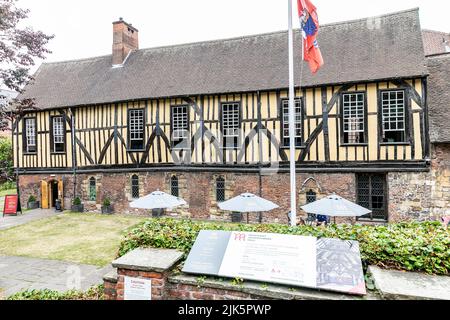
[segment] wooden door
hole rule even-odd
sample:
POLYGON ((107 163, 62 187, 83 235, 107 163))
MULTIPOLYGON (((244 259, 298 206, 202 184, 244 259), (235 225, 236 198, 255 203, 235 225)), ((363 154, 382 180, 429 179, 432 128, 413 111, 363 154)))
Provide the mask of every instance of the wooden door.
POLYGON ((61 207, 64 211, 64 200, 63 193, 64 195, 63 190, 63 181, 62 179, 58 181, 58 199, 61 200, 61 207))
POLYGON ((48 183, 45 181, 41 181, 41 205, 42 209, 49 209, 49 192, 48 183))

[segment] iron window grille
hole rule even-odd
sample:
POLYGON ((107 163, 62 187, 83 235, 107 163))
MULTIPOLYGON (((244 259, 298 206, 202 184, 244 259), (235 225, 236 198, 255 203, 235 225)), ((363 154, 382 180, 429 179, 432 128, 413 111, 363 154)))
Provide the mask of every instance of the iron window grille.
POLYGON ((144 109, 134 109, 129 111, 129 150, 142 150, 144 147, 144 109))
POLYGON ((386 176, 382 174, 359 174, 357 177, 357 198, 358 204, 372 211, 373 212, 358 219, 367 220, 378 220, 387 221, 388 219, 387 191, 386 184, 386 176))
POLYGON ((172 176, 170 181, 171 193, 172 196, 179 197, 179 181, 178 177, 174 176, 172 176))
POLYGON ((34 153, 37 151, 36 146, 36 119, 34 118, 28 118, 26 119, 25 120, 25 151, 28 153, 34 153))
POLYGON ((65 134, 64 121, 64 117, 60 116, 58 117, 53 117, 52 120, 53 132, 52 130, 53 136, 53 152, 59 153, 65 151, 65 134))
POLYGON ((139 178, 137 175, 133 175, 131 179, 131 189, 132 197, 133 199, 137 199, 140 197, 139 178))
POLYGON ((218 177, 216 180, 216 200, 218 203, 226 201, 225 200, 225 179, 221 177, 218 177))
MULTIPOLYGON (((303 120, 301 99, 295 99, 294 103, 295 113, 295 117, 294 121, 295 127, 295 131, 294 135, 295 139, 295 147, 302 147, 302 124, 303 120)), ((289 118, 289 100, 282 100, 282 133, 283 147, 290 147, 290 141, 289 118)))
POLYGON ((96 184, 96 179, 93 177, 91 177, 89 181, 89 200, 92 201, 96 201, 97 197, 96 184))
POLYGON ((184 149, 189 148, 188 144, 189 132, 189 125, 188 106, 173 106, 172 109, 172 142, 173 148, 180 149, 184 149))
POLYGON ((383 142, 388 143, 399 143, 406 142, 406 130, 405 91, 401 90, 396 90, 392 91, 385 91, 381 92, 382 123, 383 133, 383 142))
POLYGON ((224 141, 223 145, 224 149, 234 149, 238 148, 239 143, 240 125, 240 103, 223 103, 222 106, 222 121, 223 139, 224 141))
POLYGON ((365 138, 365 93, 346 93, 348 94, 343 94, 342 99, 343 136, 344 144, 359 144, 366 143, 365 138))

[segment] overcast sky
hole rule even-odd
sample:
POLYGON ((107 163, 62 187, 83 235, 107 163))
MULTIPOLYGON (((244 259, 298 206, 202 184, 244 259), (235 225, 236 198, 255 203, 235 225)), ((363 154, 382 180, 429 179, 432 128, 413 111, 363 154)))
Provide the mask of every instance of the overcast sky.
MULTIPOLYGON (((110 54, 112 43, 112 22, 121 17, 139 29, 140 47, 144 48, 240 36, 287 29, 287 0, 124 0, 19 0, 18 5, 31 10, 27 24, 35 28, 56 36, 49 46, 53 52, 46 61, 61 61, 110 54)), ((441 0, 378 0, 374 1, 358 0, 312 0, 318 9, 320 24, 368 17, 416 7, 420 7, 421 23, 423 28, 450 32, 450 8, 449 1, 441 0)))

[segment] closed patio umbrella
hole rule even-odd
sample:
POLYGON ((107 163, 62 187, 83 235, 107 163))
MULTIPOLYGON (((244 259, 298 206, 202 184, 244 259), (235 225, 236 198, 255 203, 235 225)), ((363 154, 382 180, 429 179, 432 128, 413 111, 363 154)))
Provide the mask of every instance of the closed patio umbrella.
MULTIPOLYGON (((236 212, 244 213, 261 212, 265 212, 270 211, 279 207, 279 206, 274 203, 270 201, 249 193, 245 193, 238 196, 227 201, 223 202, 218 205, 221 210, 236 212)), ((248 221, 248 214, 247 216, 247 223, 248 221)))
POLYGON ((365 208, 343 198, 337 195, 332 195, 325 198, 306 205, 301 207, 306 213, 313 214, 334 217, 358 217, 366 215, 373 212, 365 208))
POLYGON ((181 206, 186 205, 186 201, 182 199, 168 194, 164 192, 158 190, 146 196, 134 201, 130 203, 130 208, 143 209, 147 209, 151 210, 156 209, 170 209, 181 206))

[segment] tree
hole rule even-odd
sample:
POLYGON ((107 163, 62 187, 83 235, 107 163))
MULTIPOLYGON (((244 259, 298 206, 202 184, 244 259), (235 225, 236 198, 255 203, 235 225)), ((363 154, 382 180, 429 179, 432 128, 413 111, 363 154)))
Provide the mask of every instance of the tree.
POLYGON ((10 139, 0 137, 0 182, 8 181, 12 181, 15 179, 14 175, 13 162, 12 143, 10 139))
MULTIPOLYGON (((48 42, 55 36, 51 35, 47 35, 40 31, 35 31, 30 27, 19 27, 19 23, 24 19, 28 18, 29 10, 16 7, 17 0, 0 0, 0 84, 10 89, 21 93, 25 85, 33 79, 30 70, 35 64, 35 59, 44 59, 47 54, 51 53, 47 48, 48 42)), ((34 101, 31 99, 22 99, 24 100, 14 102, 14 114, 7 112, 6 107, 0 105, 0 130, 7 129, 7 120, 13 121, 14 117, 21 116, 26 111, 34 108, 34 101)))

